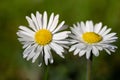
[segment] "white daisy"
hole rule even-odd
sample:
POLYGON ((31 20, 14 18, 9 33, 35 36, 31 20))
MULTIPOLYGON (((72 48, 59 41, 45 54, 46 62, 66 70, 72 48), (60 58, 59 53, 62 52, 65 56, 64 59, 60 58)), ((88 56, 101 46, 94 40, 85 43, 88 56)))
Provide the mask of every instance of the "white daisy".
MULTIPOLYGON (((50 16, 50 18, 48 21, 47 16, 47 12, 44 12, 43 15, 41 14, 37 11, 36 13, 36 17, 34 14, 31 14, 31 18, 27 16, 26 15, 27 22, 28 20, 29 26, 30 28, 24 26, 20 26, 19 29, 21 29, 17 32, 18 38, 19 36, 18 40, 23 44, 23 49, 25 49, 23 53, 23 57, 28 59, 27 60, 33 59, 32 60, 33 64, 39 56, 40 55, 42 55, 44 58, 45 64, 48 65, 48 59, 50 63, 53 63, 53 58, 51 53, 51 49, 55 51, 60 57, 64 58, 63 54, 64 50, 64 48, 68 47, 65 45, 69 43, 68 42, 66 39, 67 38, 69 33, 71 32, 69 31, 62 31, 62 32, 60 31, 65 29, 64 23, 66 22, 62 21, 58 26, 59 16, 60 15, 55 15, 55 17, 53 12, 50 16)), ((39 67, 42 63, 40 61, 39 67)))
POLYGON ((93 25, 93 22, 91 21, 86 21, 86 24, 82 22, 81 23, 77 23, 77 25, 74 24, 73 26, 75 27, 71 27, 71 32, 72 32, 70 36, 72 38, 71 41, 72 46, 71 47, 69 50, 70 52, 73 51, 74 51, 74 55, 79 54, 79 56, 84 56, 82 55, 86 54, 86 58, 89 59, 91 54, 96 55, 94 56, 99 56, 99 51, 105 50, 108 54, 111 54, 111 52, 115 52, 115 49, 118 47, 111 44, 112 43, 116 41, 118 37, 116 37, 116 33, 110 33, 111 29, 112 28, 108 28, 107 30, 107 26, 104 26, 102 29, 102 23, 100 23, 93 25))

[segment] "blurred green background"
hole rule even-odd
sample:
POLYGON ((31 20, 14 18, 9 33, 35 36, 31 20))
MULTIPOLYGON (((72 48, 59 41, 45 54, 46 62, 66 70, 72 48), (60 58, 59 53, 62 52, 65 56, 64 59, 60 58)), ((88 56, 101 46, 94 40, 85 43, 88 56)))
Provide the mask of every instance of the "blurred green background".
MULTIPOLYGON (((37 66, 38 62, 36 60, 36 63, 32 64, 31 61, 26 61, 26 60, 22 58, 22 54, 23 50, 22 49, 22 45, 18 42, 16 33, 18 29, 19 25, 28 25, 27 20, 26 22, 25 16, 30 16, 31 12, 35 14, 36 10, 42 13, 47 10, 49 16, 53 11, 56 14, 60 14, 60 21, 65 20, 67 25, 72 26, 72 24, 81 21, 92 20, 95 22, 93 23, 103 22, 103 25, 108 25, 108 27, 112 27, 112 32, 117 32, 117 36, 120 37, 120 8, 120 0, 0 0, 0 80, 44 80, 47 73, 48 71, 48 80, 86 80, 86 61, 85 56, 80 58, 77 56, 73 56, 73 53, 65 54, 65 59, 60 58, 59 56, 53 53, 54 61, 54 63, 49 65, 48 67, 44 65, 41 67, 37 66)), ((119 43, 120 39, 115 43, 118 47, 118 48, 115 53, 112 53, 112 55, 109 55, 103 51, 100 55, 99 57, 94 57, 93 62, 93 68, 92 70, 93 80, 120 80, 120 52, 119 47, 120 47, 119 43)))

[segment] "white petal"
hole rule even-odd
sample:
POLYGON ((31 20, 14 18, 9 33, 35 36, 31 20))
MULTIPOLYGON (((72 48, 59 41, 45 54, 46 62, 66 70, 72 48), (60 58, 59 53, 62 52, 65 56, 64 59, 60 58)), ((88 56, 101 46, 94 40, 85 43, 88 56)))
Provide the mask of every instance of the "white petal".
POLYGON ((36 18, 39 26, 39 29, 42 29, 42 16, 37 10, 36 14, 36 18))
POLYGON ((29 24, 29 28, 30 26, 34 31, 38 31, 37 30, 32 20, 32 19, 27 16, 26 17, 26 18, 29 24))
POLYGON ((85 50, 81 50, 79 53, 79 55, 80 57, 84 55, 86 51, 85 50))
POLYGON ((101 35, 106 31, 107 27, 108 26, 104 26, 99 33, 101 35))
POLYGON ((36 17, 35 18, 34 14, 31 14, 31 17, 35 26, 38 31, 39 29, 39 25, 38 25, 36 17))
POLYGON ((106 35, 103 37, 105 41, 106 40, 110 40, 108 39, 116 35, 116 33, 109 33, 111 34, 106 35))
POLYGON ((99 23, 95 25, 94 31, 95 33, 99 33, 101 29, 102 25, 102 23, 99 23))
POLYGON ((101 35, 104 36, 110 32, 111 30, 111 28, 108 29, 101 35))
POLYGON ((74 55, 77 55, 79 53, 80 49, 76 49, 74 52, 74 55))
POLYGON ((54 33, 60 30, 61 30, 62 27, 66 27, 67 26, 63 26, 65 22, 66 21, 62 21, 58 26, 52 33, 54 33))
POLYGON ((103 49, 110 55, 111 55, 111 52, 107 49, 103 49))
POLYGON ((61 46, 54 43, 51 43, 50 46, 60 57, 64 58, 63 54, 61 53, 64 52, 64 50, 61 46))
POLYGON ((91 47, 88 47, 86 51, 86 58, 89 59, 91 55, 91 47))
POLYGON ((37 51, 32 60, 32 63, 34 63, 37 58, 38 58, 40 54, 42 55, 43 46, 38 46, 37 49, 37 51))
POLYGON ((52 31, 55 29, 58 23, 59 15, 56 15, 53 21, 52 25, 51 25, 49 30, 52 31))
POLYGON ((51 25, 52 25, 54 17, 54 13, 52 13, 49 20, 47 29, 49 30, 51 25))
POLYGON ((45 58, 45 64, 48 65, 48 61, 49 59, 51 63, 53 63, 53 59, 51 53, 50 52, 50 48, 47 44, 44 48, 45 55, 44 60, 45 58))
POLYGON ((92 21, 86 21, 86 31, 89 32, 93 32, 93 25, 92 21))
POLYGON ((30 38, 34 38, 34 35, 32 34, 30 34, 24 31, 21 31, 17 32, 17 35, 20 37, 26 38, 24 37, 30 38))
POLYGON ((60 32, 53 35, 53 39, 56 40, 60 40, 64 39, 68 37, 68 33, 69 34, 71 33, 68 31, 62 31, 64 32, 60 32))
POLYGON ((92 48, 92 52, 95 56, 99 56, 99 52, 97 48, 94 46, 92 48))
POLYGON ((34 33, 36 32, 34 32, 30 29, 24 26, 19 26, 19 30, 20 29, 32 35, 36 34, 34 33))
POLYGON ((45 11, 43 15, 43 29, 47 29, 47 12, 45 11))
POLYGON ((69 44, 71 42, 66 41, 56 40, 52 41, 60 44, 69 44))
POLYGON ((31 51, 35 48, 36 44, 34 44, 29 46, 24 50, 23 54, 23 58, 26 58, 31 51))
POLYGON ((35 49, 36 49, 38 45, 34 46, 34 47, 30 53, 28 54, 27 59, 28 60, 30 60, 32 58, 34 58, 32 57, 36 54, 35 49))
POLYGON ((81 28, 83 32, 86 32, 85 26, 84 22, 81 22, 81 28))

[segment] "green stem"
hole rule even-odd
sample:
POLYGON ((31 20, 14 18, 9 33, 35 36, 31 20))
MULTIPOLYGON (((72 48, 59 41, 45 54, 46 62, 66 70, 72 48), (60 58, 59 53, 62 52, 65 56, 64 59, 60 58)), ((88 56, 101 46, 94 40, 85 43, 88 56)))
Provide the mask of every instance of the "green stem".
POLYGON ((48 65, 45 73, 45 75, 44 80, 48 80, 48 78, 49 68, 48 65))
POLYGON ((89 59, 87 61, 87 77, 86 75, 87 79, 88 80, 92 80, 92 73, 91 75, 92 71, 92 54, 89 59))

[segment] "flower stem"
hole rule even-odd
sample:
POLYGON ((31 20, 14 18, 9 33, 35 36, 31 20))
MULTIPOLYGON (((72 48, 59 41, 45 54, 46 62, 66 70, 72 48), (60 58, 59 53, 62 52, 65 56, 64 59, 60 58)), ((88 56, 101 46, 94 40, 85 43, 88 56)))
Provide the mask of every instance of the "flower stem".
POLYGON ((45 75, 44 80, 48 80, 48 78, 49 68, 48 65, 45 73, 45 75))
POLYGON ((91 75, 92 71, 92 54, 89 59, 87 61, 87 73, 86 80, 92 80, 92 73, 91 75))

